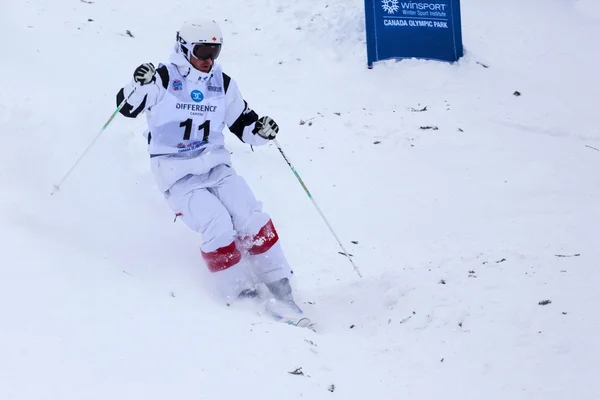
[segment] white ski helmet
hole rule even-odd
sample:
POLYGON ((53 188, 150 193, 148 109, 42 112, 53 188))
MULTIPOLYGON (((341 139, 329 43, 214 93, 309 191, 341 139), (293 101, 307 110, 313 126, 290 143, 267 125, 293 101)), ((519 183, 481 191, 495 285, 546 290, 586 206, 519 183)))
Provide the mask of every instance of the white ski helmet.
POLYGON ((177 34, 177 41, 179 44, 179 48, 189 62, 192 55, 197 58, 202 59, 210 58, 215 59, 219 56, 223 42, 223 37, 221 29, 214 20, 206 19, 193 19, 184 22, 177 34))

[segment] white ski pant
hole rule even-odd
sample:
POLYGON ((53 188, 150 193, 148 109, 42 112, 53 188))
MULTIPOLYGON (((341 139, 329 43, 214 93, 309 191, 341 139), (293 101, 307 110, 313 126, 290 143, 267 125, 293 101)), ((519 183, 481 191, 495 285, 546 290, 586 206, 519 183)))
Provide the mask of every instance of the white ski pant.
POLYGON ((219 292, 226 297, 234 298, 243 290, 252 286, 256 278, 259 282, 266 283, 274 282, 290 276, 292 272, 283 252, 276 230, 268 214, 262 211, 262 203, 257 201, 252 191, 243 178, 237 175, 232 167, 222 164, 212 169, 209 173, 201 175, 190 175, 180 180, 165 193, 166 201, 178 217, 191 229, 201 234, 201 250, 205 263, 215 279, 219 292))

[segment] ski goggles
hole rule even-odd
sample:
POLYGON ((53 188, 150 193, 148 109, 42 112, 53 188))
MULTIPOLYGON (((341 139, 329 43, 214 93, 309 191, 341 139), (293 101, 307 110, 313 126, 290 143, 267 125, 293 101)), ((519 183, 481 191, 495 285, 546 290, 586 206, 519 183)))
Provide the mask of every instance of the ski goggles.
POLYGON ((214 60, 219 56, 221 49, 221 44, 201 43, 203 44, 193 44, 192 52, 193 56, 200 60, 205 60, 210 58, 214 60))

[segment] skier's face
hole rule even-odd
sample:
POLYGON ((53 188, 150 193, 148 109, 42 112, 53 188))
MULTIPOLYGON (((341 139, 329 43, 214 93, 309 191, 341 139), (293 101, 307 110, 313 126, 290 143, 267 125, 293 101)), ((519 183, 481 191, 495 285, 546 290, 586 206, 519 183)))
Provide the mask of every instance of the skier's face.
POLYGON ((197 58, 192 55, 192 57, 190 57, 190 61, 193 67, 202 72, 206 73, 210 71, 212 67, 213 63, 213 62, 212 58, 202 59, 202 60, 197 58))
MULTIPOLYGON (((219 56, 221 49, 221 44, 217 43, 199 43, 195 44, 192 50, 191 62, 194 67, 202 72, 209 72, 213 64, 214 60, 219 56)), ((212 38, 215 40, 217 38, 212 38)))

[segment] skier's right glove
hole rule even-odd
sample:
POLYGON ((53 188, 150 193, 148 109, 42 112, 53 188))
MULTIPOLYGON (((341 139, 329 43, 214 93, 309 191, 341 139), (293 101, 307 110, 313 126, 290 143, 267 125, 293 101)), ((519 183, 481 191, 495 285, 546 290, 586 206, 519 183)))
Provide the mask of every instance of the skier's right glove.
POLYGON ((275 121, 271 117, 265 116, 260 118, 256 121, 255 126, 252 132, 260 136, 265 139, 271 140, 275 139, 276 136, 279 131, 279 127, 275 121))
POLYGON ((156 69, 152 63, 144 63, 136 68, 133 75, 134 82, 135 82, 143 86, 152 82, 155 81, 155 76, 156 69))

